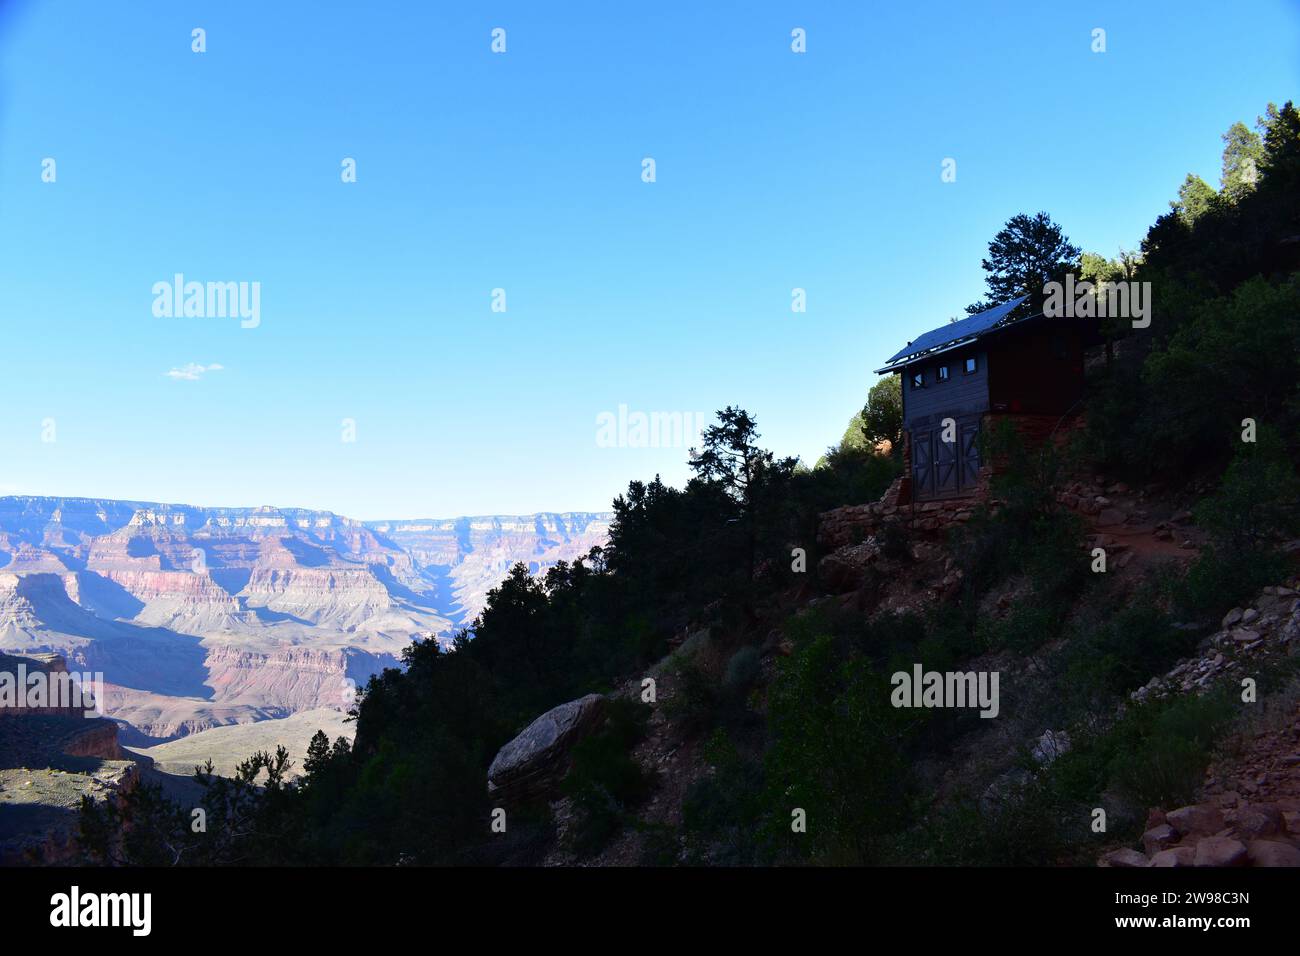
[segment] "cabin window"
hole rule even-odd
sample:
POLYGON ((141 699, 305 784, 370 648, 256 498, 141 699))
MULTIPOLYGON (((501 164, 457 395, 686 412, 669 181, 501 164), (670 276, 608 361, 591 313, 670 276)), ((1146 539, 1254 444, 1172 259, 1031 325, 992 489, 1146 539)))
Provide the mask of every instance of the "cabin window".
POLYGON ((970 356, 965 359, 964 368, 964 374, 974 374, 977 370, 978 367, 977 356, 970 356))
POLYGON ((924 373, 923 369, 912 373, 912 387, 915 389, 925 387, 924 373))
POLYGON ((937 381, 941 382, 945 382, 949 380, 950 374, 949 366, 947 364, 938 366, 937 371, 937 381))

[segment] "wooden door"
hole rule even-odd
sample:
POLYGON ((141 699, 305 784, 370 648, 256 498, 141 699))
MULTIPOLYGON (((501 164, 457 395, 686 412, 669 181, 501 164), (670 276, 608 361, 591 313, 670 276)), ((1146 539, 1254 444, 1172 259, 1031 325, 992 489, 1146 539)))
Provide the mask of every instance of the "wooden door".
POLYGON ((933 496, 934 491, 934 475, 933 432, 928 429, 916 429, 911 432, 913 484, 913 497, 919 500, 933 496))
POLYGON ((934 493, 940 496, 953 495, 959 491, 958 451, 958 432, 955 423, 951 429, 939 428, 934 434, 934 493))
POLYGON ((973 491, 978 485, 980 468, 979 445, 979 418, 961 423, 959 430, 959 485, 963 491, 973 491))

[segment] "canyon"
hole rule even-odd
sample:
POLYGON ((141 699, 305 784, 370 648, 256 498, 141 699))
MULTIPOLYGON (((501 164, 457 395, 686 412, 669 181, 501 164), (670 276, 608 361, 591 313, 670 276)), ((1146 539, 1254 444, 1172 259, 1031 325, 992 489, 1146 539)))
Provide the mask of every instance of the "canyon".
POLYGON ((414 639, 433 638, 449 646, 458 629, 471 627, 491 590, 517 561, 537 575, 560 561, 572 561, 605 542, 612 516, 606 513, 552 513, 395 521, 359 521, 325 511, 276 507, 224 508, 99 499, 14 496, 0 498, 0 652, 20 656, 57 655, 74 671, 103 672, 103 712, 117 724, 122 745, 143 749, 226 726, 276 720, 323 709, 343 714, 371 674, 400 665, 402 650, 414 639))

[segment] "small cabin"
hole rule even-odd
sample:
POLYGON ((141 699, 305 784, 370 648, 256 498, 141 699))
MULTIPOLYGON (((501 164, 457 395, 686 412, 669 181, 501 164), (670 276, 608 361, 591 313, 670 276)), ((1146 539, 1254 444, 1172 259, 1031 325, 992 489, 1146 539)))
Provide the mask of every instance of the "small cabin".
POLYGON ((1078 409, 1084 392, 1084 347, 1089 344, 1087 324, 1077 319, 1049 318, 1031 310, 1023 297, 926 332, 891 356, 877 374, 897 373, 901 375, 904 443, 904 474, 897 503, 907 504, 983 494, 990 469, 981 459, 979 435, 997 417, 1010 418, 1021 433, 1040 440, 1053 433, 1065 416, 1078 409))

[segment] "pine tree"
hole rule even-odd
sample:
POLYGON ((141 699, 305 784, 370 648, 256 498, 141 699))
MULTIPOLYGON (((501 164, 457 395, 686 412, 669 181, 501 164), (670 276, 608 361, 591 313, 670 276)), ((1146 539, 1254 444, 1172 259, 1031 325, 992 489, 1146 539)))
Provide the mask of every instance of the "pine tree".
POLYGON ((989 256, 982 260, 988 291, 988 302, 977 302, 966 308, 970 315, 990 306, 1000 304, 1027 294, 1036 309, 1045 297, 1044 287, 1048 282, 1061 279, 1067 271, 1077 269, 1081 250, 1070 242, 1061 229, 1045 211, 1035 215, 1017 214, 1010 219, 989 244, 989 256))

